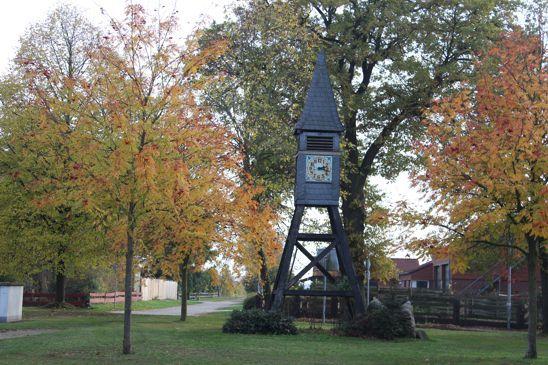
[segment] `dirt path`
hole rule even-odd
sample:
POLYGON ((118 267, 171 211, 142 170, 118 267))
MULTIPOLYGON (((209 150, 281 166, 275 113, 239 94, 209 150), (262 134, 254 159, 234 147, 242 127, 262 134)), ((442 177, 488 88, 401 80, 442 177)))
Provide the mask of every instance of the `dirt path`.
POLYGON ((0 330, 0 340, 12 338, 22 337, 42 334, 47 333, 55 332, 55 330, 41 329, 28 329, 24 330, 0 330))
MULTIPOLYGON (((237 299, 226 300, 220 301, 208 301, 190 305, 188 306, 187 313, 188 316, 197 316, 205 314, 210 313, 227 310, 226 308, 243 303, 243 299, 239 298, 237 299)), ((144 310, 133 311, 132 314, 143 315, 163 315, 180 316, 180 307, 178 306, 176 307, 171 307, 158 309, 144 310)), ((124 313, 121 311, 116 311, 113 313, 124 313)))

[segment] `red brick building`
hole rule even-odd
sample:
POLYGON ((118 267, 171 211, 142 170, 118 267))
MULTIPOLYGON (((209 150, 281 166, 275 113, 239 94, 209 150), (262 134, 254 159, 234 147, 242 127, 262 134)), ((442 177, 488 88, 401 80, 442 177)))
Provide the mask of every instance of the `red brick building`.
MULTIPOLYGON (((399 274, 400 287, 422 288, 426 288, 450 291, 457 294, 481 294, 491 292, 502 294, 508 293, 508 267, 503 263, 498 263, 482 272, 477 272, 471 271, 462 273, 458 272, 452 272, 449 259, 435 259, 414 269, 399 274)), ((527 279, 528 272, 525 261, 521 261, 512 267, 512 294, 527 293, 527 279)), ((538 277, 540 283, 540 269, 538 277)))
POLYGON ((420 265, 414 269, 409 271, 400 273, 399 278, 400 286, 408 288, 408 287, 415 288, 433 288, 434 284, 433 277, 433 266, 432 261, 427 262, 427 263, 420 265))

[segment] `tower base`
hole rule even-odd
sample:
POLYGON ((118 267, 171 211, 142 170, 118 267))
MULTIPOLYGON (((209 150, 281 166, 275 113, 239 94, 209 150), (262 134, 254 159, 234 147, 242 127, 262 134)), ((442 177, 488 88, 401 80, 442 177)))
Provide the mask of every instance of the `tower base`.
POLYGON ((348 240, 343 228, 337 205, 326 206, 329 215, 331 230, 331 234, 298 233, 304 212, 305 205, 296 204, 294 213, 285 246, 283 251, 270 302, 272 310, 280 311, 283 306, 284 297, 289 295, 310 296, 343 297, 354 298, 356 315, 365 313, 365 307, 359 282, 352 264, 348 240), (335 248, 341 274, 347 277, 350 290, 291 290, 291 287, 298 283, 301 278, 313 267, 317 267, 327 278, 331 283, 336 280, 320 262, 335 248), (293 277, 289 279, 291 260, 295 250, 301 251, 311 262, 293 277), (329 246, 316 256, 312 255, 300 242, 302 241, 329 242, 329 246))

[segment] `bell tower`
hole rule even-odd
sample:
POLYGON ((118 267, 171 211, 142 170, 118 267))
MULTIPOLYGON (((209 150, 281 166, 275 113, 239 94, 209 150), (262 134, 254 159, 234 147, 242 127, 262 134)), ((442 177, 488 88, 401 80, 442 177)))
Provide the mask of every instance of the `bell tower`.
POLYGON ((352 264, 347 236, 343 228, 339 211, 341 156, 340 147, 340 137, 344 128, 339 118, 332 88, 330 82, 324 53, 319 52, 312 79, 301 116, 295 127, 295 133, 298 145, 298 150, 296 158, 295 209, 274 286, 271 310, 282 310, 284 295, 354 297, 356 312, 363 313, 365 309, 359 283, 352 264), (350 286, 349 290, 293 290, 292 288, 311 269, 315 267, 325 275, 330 282, 336 283, 336 280, 321 262, 332 250, 336 251, 341 275, 346 277, 350 286), (331 233, 300 233, 299 231, 305 207, 325 208, 329 216, 331 233), (290 265, 296 249, 311 261, 300 272, 290 278, 290 265), (316 256, 311 254, 301 243, 306 241, 325 242, 329 245, 316 256))

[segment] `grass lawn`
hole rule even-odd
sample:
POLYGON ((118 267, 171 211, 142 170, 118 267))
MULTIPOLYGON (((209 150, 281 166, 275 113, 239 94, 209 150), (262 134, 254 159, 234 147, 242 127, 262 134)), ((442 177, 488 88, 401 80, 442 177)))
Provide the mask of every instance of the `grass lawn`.
MULTIPOLYGON (((157 309, 180 306, 180 301, 176 300, 151 300, 147 301, 136 301, 132 303, 132 310, 140 310, 157 309)), ((93 304, 90 309, 97 312, 109 312, 115 310, 123 310, 123 303, 116 303, 116 307, 113 303, 107 303, 105 304, 93 304)), ((199 300, 188 300, 188 305, 191 305, 207 301, 220 301, 227 300, 235 298, 220 297, 216 297, 208 298, 204 297, 199 300)))
MULTIPOLYGON (((176 300, 151 300, 147 301, 136 301, 132 303, 132 310, 140 310, 157 309, 171 307, 180 306, 180 301, 176 300)), ((122 303, 117 303, 114 307, 114 303, 108 303, 104 304, 92 304, 91 310, 95 312, 108 312, 114 310, 123 310, 124 304, 122 303)), ((188 303, 189 305, 199 303, 198 301, 194 300, 189 300, 188 303)))
POLYGON ((391 342, 332 336, 328 331, 306 331, 296 336, 237 335, 223 334, 220 329, 228 313, 219 313, 198 317, 190 317, 187 322, 179 322, 176 317, 158 316, 133 316, 133 341, 135 353, 127 356, 121 355, 122 316, 89 310, 57 310, 31 309, 25 311, 25 322, 0 324, 0 331, 11 329, 52 329, 56 332, 25 337, 0 340, 0 364, 112 364, 116 363, 147 364, 282 364, 286 365, 299 364, 460 364, 548 364, 548 338, 540 338, 538 345, 541 358, 535 361, 526 361, 522 359, 526 344, 526 332, 490 331, 486 332, 427 330, 430 339, 426 341, 406 340, 391 342))

